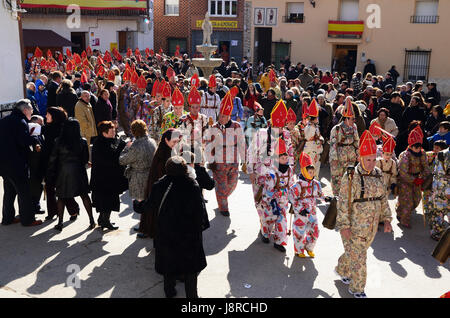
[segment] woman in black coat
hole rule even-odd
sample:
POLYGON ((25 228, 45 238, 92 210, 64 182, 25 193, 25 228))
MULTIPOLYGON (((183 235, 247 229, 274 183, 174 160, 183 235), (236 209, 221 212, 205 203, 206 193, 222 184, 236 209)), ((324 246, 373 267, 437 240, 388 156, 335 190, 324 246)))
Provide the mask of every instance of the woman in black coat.
POLYGON ((72 88, 73 86, 72 82, 69 80, 63 80, 60 87, 57 91, 56 100, 56 105, 57 105, 63 108, 67 113, 68 117, 74 117, 75 115, 74 111, 76 103, 78 102, 78 97, 74 89, 72 88))
POLYGON ((92 204, 88 194, 89 190, 88 178, 85 166, 87 165, 89 158, 87 140, 81 137, 79 122, 73 118, 69 118, 65 123, 61 132, 61 136, 57 138, 49 162, 47 173, 47 179, 56 186, 56 195, 58 199, 57 203, 59 222, 54 228, 62 232, 63 224, 63 213, 67 198, 70 199, 80 196, 89 215, 90 225, 88 229, 93 229, 95 225, 94 219, 92 213, 92 204))
POLYGON ((118 105, 117 95, 114 89, 114 83, 110 81, 108 81, 105 86, 105 89, 108 90, 109 94, 109 100, 111 104, 112 108, 112 120, 117 120, 117 103, 118 105))
MULTIPOLYGON (((59 107, 48 107, 46 115, 46 123, 42 128, 42 135, 44 140, 42 147, 40 161, 40 169, 45 179, 45 186, 47 209, 47 213, 46 220, 51 220, 54 216, 58 214, 55 185, 52 181, 47 179, 45 175, 48 167, 48 163, 55 144, 56 139, 60 136, 63 125, 67 118, 67 114, 63 108, 59 107)), ((68 199, 66 202, 66 206, 72 220, 76 219, 79 212, 79 207, 77 203, 74 199, 68 199)))
POLYGON ((103 88, 100 92, 98 100, 95 106, 93 109, 96 125, 103 121, 109 121, 113 120, 112 114, 113 112, 113 108, 109 99, 110 94, 109 94, 108 90, 104 89, 103 88))
POLYGON ((154 241, 155 245, 155 268, 158 273, 164 275, 164 290, 167 298, 176 296, 175 284, 178 277, 184 278, 187 298, 197 298, 197 275, 207 266, 203 245, 202 231, 210 227, 206 209, 198 183, 188 176, 186 160, 179 156, 174 156, 169 159, 166 164, 167 175, 162 178, 153 185, 151 194, 146 203, 158 210, 157 231, 154 241))
POLYGON ((115 230, 119 227, 114 227, 110 222, 110 217, 111 211, 120 211, 120 202, 119 195, 123 193, 128 187, 128 182, 124 175, 125 167, 119 164, 119 157, 126 144, 122 139, 116 137, 115 125, 110 121, 104 121, 99 124, 97 128, 98 134, 98 138, 95 139, 92 150, 92 160, 91 181, 92 199, 93 205, 100 214, 98 221, 98 225, 103 229, 104 227, 110 230, 115 230))

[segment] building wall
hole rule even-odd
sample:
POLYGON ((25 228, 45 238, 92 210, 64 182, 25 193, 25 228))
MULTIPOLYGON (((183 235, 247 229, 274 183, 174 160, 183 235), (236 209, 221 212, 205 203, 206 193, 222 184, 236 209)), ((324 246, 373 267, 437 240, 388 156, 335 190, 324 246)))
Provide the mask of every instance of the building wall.
POLYGON ((23 68, 22 64, 20 42, 18 21, 12 17, 2 4, 0 7, 0 36, 3 40, 0 46, 0 99, 0 111, 11 106, 10 104, 24 97, 23 68))
MULTIPOLYGON (((301 62, 307 65, 315 64, 322 69, 331 69, 333 50, 333 44, 345 44, 358 45, 357 70, 362 70, 366 61, 362 56, 363 51, 366 58, 372 59, 375 63, 378 73, 383 74, 389 70, 392 65, 396 65, 401 77, 400 82, 403 78, 405 59, 405 49, 432 49, 431 55, 429 80, 437 82, 442 94, 450 97, 450 65, 447 61, 447 49, 450 45, 450 37, 446 35, 450 27, 450 20, 445 18, 450 9, 450 1, 440 0, 438 12, 440 19, 438 24, 410 24, 410 17, 415 14, 415 0, 383 0, 359 0, 359 20, 366 21, 370 14, 365 11, 369 4, 378 4, 381 9, 381 29, 369 29, 366 22, 363 37, 359 40, 327 39, 328 20, 337 20, 339 16, 339 0, 316 1, 316 5, 314 9, 308 0, 304 0, 304 7, 305 23, 284 23, 282 19, 286 14, 286 2, 303 2, 280 0, 275 2, 270 0, 252 0, 252 8, 261 7, 278 8, 278 25, 272 29, 272 41, 292 41, 291 50, 291 59, 293 63, 301 62)), ((253 10, 251 32, 252 42, 251 47, 252 57, 255 53, 254 42, 254 10, 253 10)))
MULTIPOLYGON (((201 26, 197 26, 197 21, 204 19, 205 14, 208 10, 208 0, 179 0, 179 16, 168 16, 164 15, 164 0, 154 1, 154 20, 155 28, 154 33, 155 47, 158 51, 160 47, 166 52, 168 48, 168 38, 187 38, 187 43, 188 53, 192 56, 195 52, 195 45, 199 44, 198 39, 199 30, 201 34, 201 26)), ((244 12, 245 0, 239 0, 237 7, 237 17, 210 17, 210 21, 228 21, 237 22, 237 26, 232 28, 213 28, 212 41, 219 40, 224 41, 233 40, 238 41, 237 46, 230 48, 238 62, 242 59, 243 50, 244 12)))

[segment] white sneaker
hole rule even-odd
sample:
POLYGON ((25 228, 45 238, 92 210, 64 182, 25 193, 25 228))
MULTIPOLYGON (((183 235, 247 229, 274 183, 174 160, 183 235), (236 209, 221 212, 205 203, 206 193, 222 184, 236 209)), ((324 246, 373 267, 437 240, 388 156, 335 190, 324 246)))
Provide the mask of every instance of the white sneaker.
POLYGON ((351 294, 356 298, 367 298, 367 295, 363 292, 355 292, 357 293, 352 292, 350 289, 348 290, 350 294, 351 294))

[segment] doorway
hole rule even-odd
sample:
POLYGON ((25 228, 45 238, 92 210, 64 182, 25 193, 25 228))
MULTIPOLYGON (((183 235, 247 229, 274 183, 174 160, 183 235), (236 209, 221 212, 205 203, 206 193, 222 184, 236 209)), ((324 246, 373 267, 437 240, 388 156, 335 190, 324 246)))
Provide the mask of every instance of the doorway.
POLYGON ((76 53, 81 54, 86 48, 86 33, 84 32, 71 32, 71 42, 75 44, 78 44, 78 46, 76 46, 72 47, 72 53, 76 53))
POLYGON ((334 49, 334 55, 333 63, 332 67, 333 71, 336 71, 340 73, 345 72, 348 74, 347 78, 350 79, 355 71, 356 67, 357 59, 357 45, 336 45, 334 49))
POLYGON ((269 66, 272 62, 272 28, 255 28, 255 49, 257 53, 255 55, 257 58, 257 64, 259 61, 263 61, 265 67, 269 66))

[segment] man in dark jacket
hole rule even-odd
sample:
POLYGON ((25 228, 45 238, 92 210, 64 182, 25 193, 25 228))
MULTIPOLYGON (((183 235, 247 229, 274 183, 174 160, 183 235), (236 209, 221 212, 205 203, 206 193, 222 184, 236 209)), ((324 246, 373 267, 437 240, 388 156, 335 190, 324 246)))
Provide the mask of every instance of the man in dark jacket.
POLYGON ((47 95, 47 107, 58 107, 56 99, 57 93, 56 93, 59 86, 62 81, 62 73, 58 71, 51 73, 51 80, 47 87, 48 94, 47 95))
POLYGON ((364 79, 366 75, 368 73, 370 73, 375 76, 376 74, 376 68, 375 66, 369 58, 367 61, 367 63, 365 67, 364 68, 363 75, 364 79))
POLYGON ((176 294, 175 286, 177 277, 181 277, 185 283, 186 298, 198 298, 197 291, 197 275, 207 266, 203 245, 202 232, 210 227, 205 205, 201 194, 201 190, 197 182, 189 177, 186 161, 181 156, 175 156, 168 159, 166 165, 167 174, 153 185, 151 193, 145 204, 153 205, 158 209, 157 226, 157 232, 154 239, 155 251, 155 268, 158 273, 164 275, 164 290, 167 298, 173 298, 176 294))
POLYGON ((275 95, 276 94, 274 90, 270 88, 267 92, 267 95, 261 101, 261 106, 263 107, 264 111, 264 117, 268 120, 270 119, 270 115, 272 111, 273 108, 277 102, 275 95))
POLYGON ((42 221, 35 221, 34 208, 33 209, 30 187, 28 157, 30 150, 29 146, 35 146, 36 142, 30 135, 27 121, 30 121, 33 111, 33 107, 28 99, 22 99, 17 102, 15 107, 10 115, 0 120, 0 149, 2 149, 2 154, 0 157, 0 174, 3 178, 3 187, 4 191, 2 212, 3 216, 2 221, 2 225, 7 225, 20 222, 25 226, 41 225, 42 221), (17 195, 18 197, 20 219, 15 217, 15 213, 14 202, 17 195))

